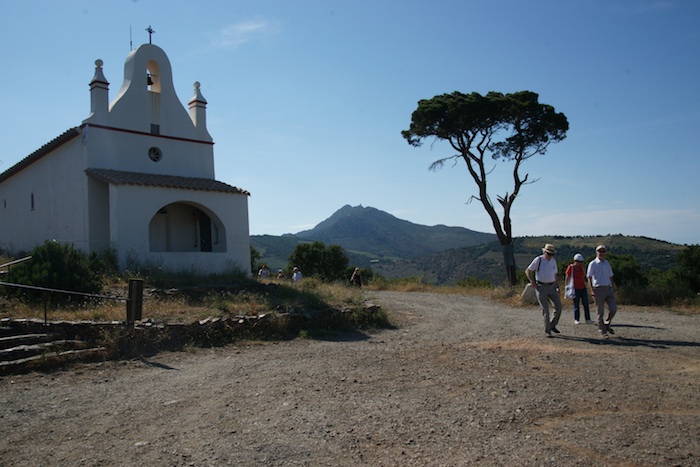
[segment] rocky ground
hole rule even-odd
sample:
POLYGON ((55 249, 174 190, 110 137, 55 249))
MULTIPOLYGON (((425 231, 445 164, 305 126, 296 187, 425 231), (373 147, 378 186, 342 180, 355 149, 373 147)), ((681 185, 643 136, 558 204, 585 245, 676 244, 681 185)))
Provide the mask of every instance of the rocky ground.
POLYGON ((566 311, 560 325, 561 335, 546 339, 537 307, 510 308, 483 298, 423 293, 368 292, 368 297, 388 311, 397 328, 340 338, 240 344, 218 349, 162 354, 143 360, 77 365, 63 371, 10 376, 0 379, 0 462, 4 465, 176 465, 386 465, 574 465, 587 466, 700 465, 700 316, 686 316, 658 310, 621 308, 615 322, 616 335, 606 340, 599 338, 593 325, 574 325, 571 309, 566 311))

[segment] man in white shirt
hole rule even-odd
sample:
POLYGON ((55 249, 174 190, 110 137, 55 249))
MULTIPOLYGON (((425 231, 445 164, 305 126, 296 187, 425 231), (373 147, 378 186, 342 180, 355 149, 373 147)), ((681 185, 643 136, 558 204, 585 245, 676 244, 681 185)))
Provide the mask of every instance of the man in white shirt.
POLYGON ((559 293, 559 289, 557 280, 558 270, 556 261, 554 257, 556 250, 554 245, 550 244, 546 244, 543 249, 543 254, 536 257, 526 269, 525 273, 531 285, 535 290, 538 301, 541 306, 546 334, 550 338, 552 332, 559 334, 560 332, 556 327, 561 316, 562 306, 559 293), (549 301, 551 299, 555 308, 551 321, 550 322, 549 301))
POLYGON ((610 325, 616 313, 617 308, 614 290, 613 273, 610 263, 605 258, 606 248, 603 244, 596 247, 596 258, 589 263, 587 271, 587 275, 592 292, 597 308, 598 331, 604 337, 615 333, 610 325), (605 302, 608 306, 608 315, 606 320, 604 317, 605 302))

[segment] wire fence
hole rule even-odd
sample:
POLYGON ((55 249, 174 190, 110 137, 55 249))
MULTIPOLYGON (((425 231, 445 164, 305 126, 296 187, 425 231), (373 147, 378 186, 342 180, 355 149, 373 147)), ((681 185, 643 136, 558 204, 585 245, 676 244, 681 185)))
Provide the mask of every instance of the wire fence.
POLYGON ((0 281, 0 285, 33 290, 46 292, 67 294, 71 295, 75 295, 95 298, 117 300, 128 300, 128 298, 97 294, 83 292, 73 291, 36 286, 21 284, 12 283, 8 282, 0 281))
MULTIPOLYGON (((139 279, 131 279, 129 282, 128 297, 119 297, 115 296, 57 289, 37 286, 0 281, 0 286, 4 286, 45 292, 46 294, 56 293, 81 296, 85 297, 109 300, 123 301, 126 302, 126 320, 127 324, 132 324, 136 321, 141 319, 142 315, 143 291, 143 281, 139 279)), ((48 326, 48 295, 44 302, 44 324, 48 326)))

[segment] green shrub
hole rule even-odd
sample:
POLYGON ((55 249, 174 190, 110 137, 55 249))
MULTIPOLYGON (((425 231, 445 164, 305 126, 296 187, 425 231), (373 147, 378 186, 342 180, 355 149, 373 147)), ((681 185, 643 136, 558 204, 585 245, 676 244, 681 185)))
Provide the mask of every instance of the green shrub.
POLYGON ((349 261, 342 248, 337 245, 331 245, 327 247, 323 242, 317 241, 310 243, 299 243, 291 254, 288 259, 288 270, 298 266, 304 277, 316 277, 324 282, 347 281, 349 277, 345 277, 349 261))
POLYGON ((115 249, 111 248, 100 252, 91 252, 88 258, 91 271, 96 274, 107 277, 109 276, 113 277, 118 276, 119 272, 117 253, 115 249))
MULTIPOLYGON (((36 287, 88 294, 94 294, 99 293, 102 287, 102 276, 91 269, 91 262, 87 255, 68 244, 60 244, 56 242, 47 241, 42 245, 35 247, 30 254, 32 258, 12 268, 10 275, 9 282, 36 287)), ((80 304, 89 299, 86 295, 45 291, 36 289, 8 287, 7 294, 32 303, 41 302, 44 298, 53 306, 75 303, 80 304)))
POLYGON ((700 292, 700 245, 691 245, 679 253, 676 259, 677 265, 674 271, 674 279, 686 290, 689 297, 697 297, 700 292))
POLYGON ((634 256, 626 254, 614 255, 616 254, 610 254, 607 259, 609 260, 614 272, 613 278, 615 285, 629 289, 633 288, 638 289, 646 288, 648 284, 648 278, 643 274, 640 266, 637 260, 634 256))
POLYGON ((618 295, 621 303, 638 305, 669 306, 681 304, 692 305, 698 302, 700 289, 700 246, 695 245, 688 247, 680 252, 676 259, 677 264, 674 268, 667 270, 653 269, 642 276, 629 261, 623 261, 618 269, 618 263, 613 263, 616 281, 621 275, 621 285, 618 295))

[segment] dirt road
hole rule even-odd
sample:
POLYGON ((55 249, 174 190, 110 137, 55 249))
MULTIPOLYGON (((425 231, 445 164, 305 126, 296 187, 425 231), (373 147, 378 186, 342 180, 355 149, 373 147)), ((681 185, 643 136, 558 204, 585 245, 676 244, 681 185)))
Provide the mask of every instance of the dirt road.
POLYGON ((151 466, 262 465, 585 465, 700 465, 700 317, 679 315, 652 309, 641 311, 621 308, 615 321, 616 336, 602 341, 591 325, 574 325, 571 309, 565 312, 556 338, 545 338, 538 308, 510 308, 479 297, 418 293, 368 292, 369 298, 387 310, 398 328, 332 340, 305 340, 232 346, 220 349, 161 354, 147 360, 83 365, 56 373, 13 376, 0 379, 0 463, 4 465, 147 465, 151 466))

